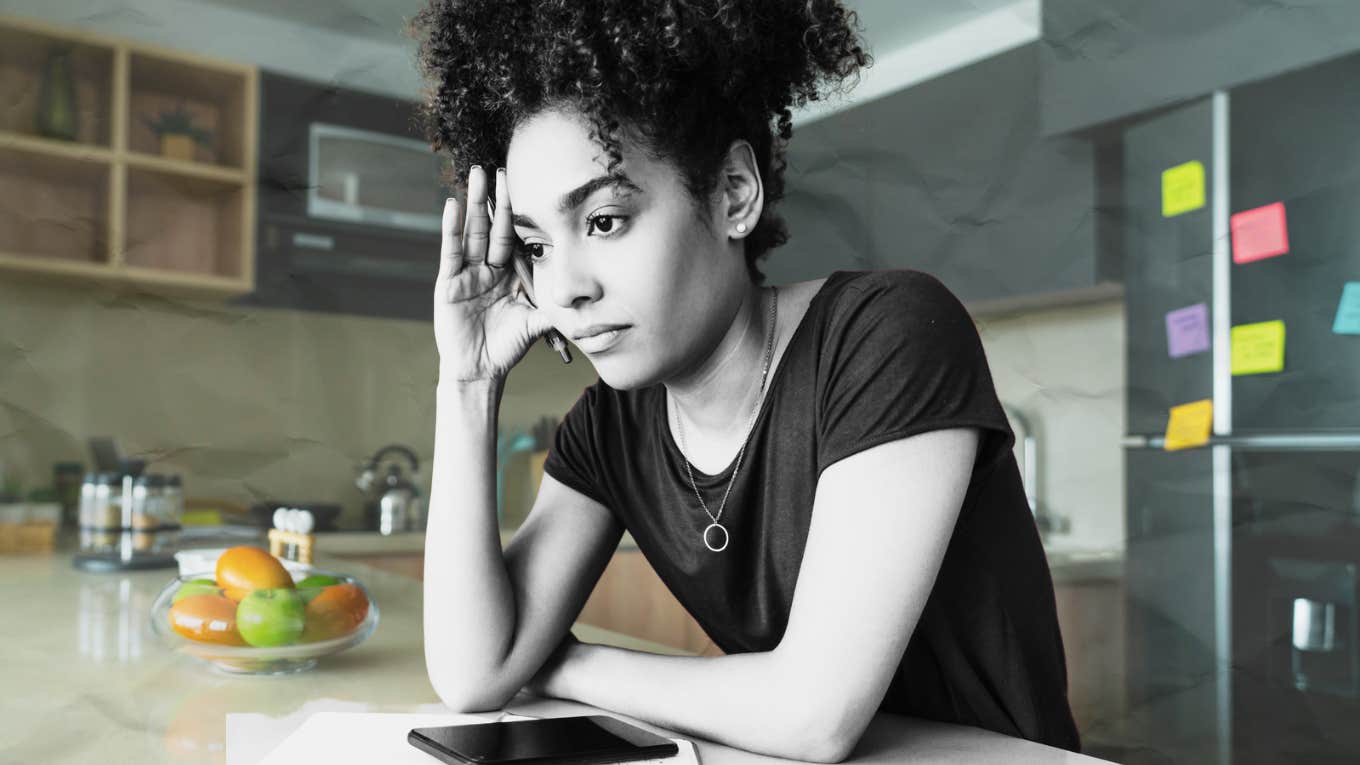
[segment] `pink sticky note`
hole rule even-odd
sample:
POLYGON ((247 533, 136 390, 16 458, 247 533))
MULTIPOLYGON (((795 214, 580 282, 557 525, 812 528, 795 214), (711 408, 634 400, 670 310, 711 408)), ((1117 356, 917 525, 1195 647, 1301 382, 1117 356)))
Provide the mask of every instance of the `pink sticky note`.
POLYGON ((1234 263, 1242 264, 1284 254, 1289 251, 1285 210, 1283 202, 1278 202, 1235 214, 1231 218, 1231 231, 1234 263))
POLYGON ((1173 359, 1208 350, 1210 346, 1209 327, 1207 305, 1204 302, 1166 313, 1166 328, 1169 354, 1173 359))

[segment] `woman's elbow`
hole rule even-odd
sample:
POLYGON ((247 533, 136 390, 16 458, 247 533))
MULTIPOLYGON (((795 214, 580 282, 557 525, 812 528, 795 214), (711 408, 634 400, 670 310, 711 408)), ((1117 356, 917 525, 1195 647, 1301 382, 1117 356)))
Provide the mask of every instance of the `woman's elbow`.
MULTIPOLYGON (((825 763, 840 763, 850 756, 867 727, 868 721, 864 716, 862 703, 837 704, 828 700, 821 704, 806 704, 800 706, 800 713, 788 715, 788 719, 795 721, 795 726, 789 736, 789 740, 798 742, 802 750, 796 757, 805 761, 825 763)), ((825 700, 827 695, 824 691, 821 695, 825 700)))
POLYGON ((832 733, 829 733, 805 740, 804 751, 798 755, 799 759, 811 762, 824 763, 839 763, 848 758, 857 742, 844 736, 832 733))
POLYGON ((507 704, 514 694, 504 694, 483 684, 456 683, 448 682, 447 678, 437 677, 435 672, 429 672, 428 676, 432 687, 441 703, 455 713, 466 714, 500 710, 507 704))

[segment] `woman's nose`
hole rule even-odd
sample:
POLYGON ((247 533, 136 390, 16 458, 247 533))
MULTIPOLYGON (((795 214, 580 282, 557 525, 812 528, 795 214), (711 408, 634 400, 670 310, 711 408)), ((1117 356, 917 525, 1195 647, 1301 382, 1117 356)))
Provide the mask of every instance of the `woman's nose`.
POLYGON ((550 298, 554 304, 564 308, 574 308, 584 302, 592 302, 598 299, 600 291, 600 284, 586 256, 569 254, 559 249, 550 268, 550 273, 544 275, 550 298))

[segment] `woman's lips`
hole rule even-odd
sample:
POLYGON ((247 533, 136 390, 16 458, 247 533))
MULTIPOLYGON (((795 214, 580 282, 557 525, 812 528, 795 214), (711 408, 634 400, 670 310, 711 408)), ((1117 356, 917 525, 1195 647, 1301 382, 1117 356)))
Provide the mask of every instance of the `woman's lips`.
POLYGON ((629 328, 625 326, 587 337, 576 340, 577 346, 583 351, 590 354, 600 353, 612 347, 629 328))

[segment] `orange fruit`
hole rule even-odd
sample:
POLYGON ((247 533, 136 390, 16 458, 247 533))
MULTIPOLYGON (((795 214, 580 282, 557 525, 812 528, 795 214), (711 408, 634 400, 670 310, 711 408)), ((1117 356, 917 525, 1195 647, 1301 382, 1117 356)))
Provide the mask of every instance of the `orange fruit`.
POLYGON ((216 582, 223 590, 225 595, 233 601, 239 602, 252 591, 260 589, 294 588, 293 579, 280 561, 263 549, 247 545, 228 548, 220 557, 216 565, 216 582))
POLYGON ((236 620, 237 603, 227 598, 216 594, 199 594, 185 597, 172 604, 168 614, 173 631, 185 637, 197 641, 236 646, 246 646, 245 642, 237 631, 236 620))
POLYGON ((306 606, 305 625, 300 642, 312 642, 329 639, 348 634, 358 628, 366 618, 369 608, 369 602, 362 589, 355 584, 347 583, 324 587, 306 606))

